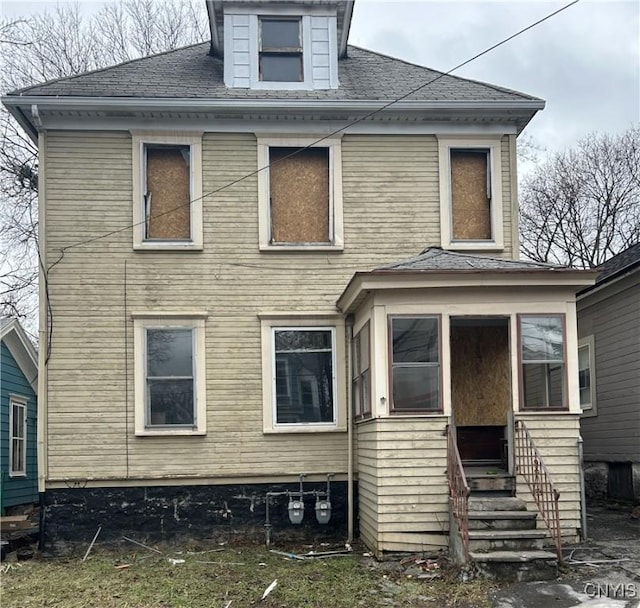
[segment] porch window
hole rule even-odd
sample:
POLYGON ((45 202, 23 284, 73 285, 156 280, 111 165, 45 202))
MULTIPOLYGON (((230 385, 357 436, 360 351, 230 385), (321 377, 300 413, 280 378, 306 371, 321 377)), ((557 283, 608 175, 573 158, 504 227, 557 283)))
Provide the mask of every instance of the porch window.
POLYGON ((520 325, 521 361, 521 377, 522 381, 521 396, 521 402, 524 409, 566 408, 564 339, 564 315, 537 315, 525 316, 519 316, 520 325))
POLYGON ((440 393, 440 360, 439 317, 421 317, 392 317, 390 323, 390 335, 392 356, 391 369, 392 399, 391 410, 395 412, 428 412, 441 410, 440 393))
POLYGON ((353 348, 352 377, 352 383, 354 410, 354 414, 356 418, 363 418, 371 415, 370 380, 370 326, 368 321, 354 338, 353 348))

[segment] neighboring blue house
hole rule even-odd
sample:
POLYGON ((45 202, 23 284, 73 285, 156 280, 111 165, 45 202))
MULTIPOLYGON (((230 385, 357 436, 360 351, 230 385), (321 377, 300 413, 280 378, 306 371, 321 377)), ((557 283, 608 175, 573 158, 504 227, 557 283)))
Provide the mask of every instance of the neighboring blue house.
POLYGON ((6 509, 14 506, 38 502, 37 435, 37 382, 38 368, 36 351, 19 322, 15 320, 0 318, 1 357, 0 363, 0 512, 4 515, 6 509))

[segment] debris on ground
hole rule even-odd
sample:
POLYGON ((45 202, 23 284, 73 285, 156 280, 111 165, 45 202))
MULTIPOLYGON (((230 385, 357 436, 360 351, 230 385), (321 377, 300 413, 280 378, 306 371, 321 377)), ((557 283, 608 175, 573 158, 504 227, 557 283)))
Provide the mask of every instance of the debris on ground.
POLYGON ((275 579, 265 590, 261 598, 261 601, 264 601, 277 585, 277 579, 275 579))

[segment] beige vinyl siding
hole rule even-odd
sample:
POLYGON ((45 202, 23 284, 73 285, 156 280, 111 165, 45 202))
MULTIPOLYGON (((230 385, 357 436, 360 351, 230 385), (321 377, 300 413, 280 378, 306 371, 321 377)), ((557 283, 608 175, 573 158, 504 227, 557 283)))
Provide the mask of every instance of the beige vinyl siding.
MULTIPOLYGON (((516 419, 524 421, 540 454, 551 475, 554 486, 560 492, 559 509, 563 542, 577 542, 577 532, 580 527, 580 469, 577 442, 579 435, 579 416, 575 414, 552 414, 542 413, 532 414, 516 413, 516 419)), ((537 512, 537 508, 526 483, 522 475, 517 475, 517 495, 526 501, 528 510, 537 512)), ((547 529, 540 515, 537 524, 539 529, 547 529)))
POLYGON ((443 433, 447 419, 441 415, 431 418, 402 417, 371 420, 357 424, 358 450, 358 474, 360 533, 364 542, 379 554, 388 551, 424 550, 446 545, 448 529, 448 492, 446 474, 446 438, 443 433))
POLYGON ((504 250, 503 257, 518 258, 518 252, 512 252, 512 231, 514 228, 514 223, 512 220, 512 191, 511 168, 511 160, 509 136, 504 136, 501 140, 500 146, 501 150, 502 180, 502 197, 504 250))
MULTIPOLYGON (((262 393, 260 323, 258 314, 271 311, 335 313, 335 302, 353 273, 415 255, 425 247, 439 243, 437 142, 434 137, 346 135, 342 142, 345 252, 259 252, 256 175, 204 198, 204 251, 174 252, 132 251, 132 142, 128 132, 51 132, 47 134, 46 213, 48 266, 59 260, 61 248, 114 231, 109 237, 68 249, 49 274, 49 286, 54 322, 48 384, 49 397, 47 429, 48 480, 196 478, 344 473, 347 467, 346 433, 284 434, 270 437, 262 433, 262 393), (158 311, 206 311, 207 435, 202 437, 134 437, 134 348, 131 312, 158 311)), ((221 188, 257 169, 256 138, 252 135, 207 133, 203 138, 203 192, 221 188)), ((339 407, 346 407, 346 385, 337 396, 339 407)))

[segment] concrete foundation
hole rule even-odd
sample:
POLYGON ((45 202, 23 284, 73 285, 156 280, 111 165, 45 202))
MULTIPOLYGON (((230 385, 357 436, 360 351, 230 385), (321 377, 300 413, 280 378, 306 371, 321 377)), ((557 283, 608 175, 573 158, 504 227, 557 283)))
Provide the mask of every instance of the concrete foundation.
MULTIPOLYGON (((123 535, 142 541, 164 541, 194 539, 212 539, 220 541, 239 539, 261 543, 265 543, 266 492, 298 491, 299 483, 287 484, 274 484, 142 487, 49 489, 45 492, 44 535, 44 550, 56 553, 64 552, 75 544, 90 542, 98 527, 102 526, 100 542, 122 539, 123 535)), ((315 515, 315 496, 304 496, 305 508, 303 523, 296 525, 291 524, 288 515, 288 499, 286 495, 272 497, 270 502, 271 540, 274 545, 303 540, 310 542, 322 539, 345 540, 347 532, 347 482, 333 482, 331 486, 332 514, 328 524, 318 524, 315 515)), ((326 483, 304 483, 304 491, 326 490, 326 483)))

